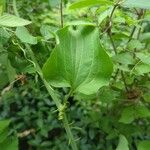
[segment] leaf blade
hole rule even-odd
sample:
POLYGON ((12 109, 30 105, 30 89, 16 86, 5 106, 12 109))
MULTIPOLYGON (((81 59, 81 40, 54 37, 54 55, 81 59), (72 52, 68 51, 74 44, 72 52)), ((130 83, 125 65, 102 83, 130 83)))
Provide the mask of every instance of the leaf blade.
POLYGON ((100 5, 104 5, 108 4, 109 5, 114 4, 112 2, 105 0, 79 0, 81 1, 74 2, 74 3, 70 5, 69 9, 77 9, 91 6, 100 5))
POLYGON ((60 43, 58 44, 51 54, 51 55, 43 67, 43 73, 45 77, 50 83, 52 85, 56 87, 71 87, 73 91, 78 92, 80 92, 86 94, 86 95, 96 93, 97 90, 102 86, 108 84, 111 74, 113 69, 112 62, 102 47, 99 42, 99 33, 98 29, 92 26, 77 26, 77 29, 73 29, 73 27, 66 27, 58 31, 58 35, 60 43))
POLYGON ((13 27, 24 26, 32 23, 31 22, 31 21, 26 20, 13 15, 8 14, 4 14, 6 15, 0 16, 0 26, 13 27))
POLYGON ((117 150, 129 150, 128 143, 128 142, 125 136, 124 135, 120 135, 119 139, 119 143, 116 149, 117 150))
POLYGON ((135 7, 136 8, 146 9, 150 9, 150 4, 149 0, 127 0, 122 3, 123 5, 123 6, 131 8, 135 7))

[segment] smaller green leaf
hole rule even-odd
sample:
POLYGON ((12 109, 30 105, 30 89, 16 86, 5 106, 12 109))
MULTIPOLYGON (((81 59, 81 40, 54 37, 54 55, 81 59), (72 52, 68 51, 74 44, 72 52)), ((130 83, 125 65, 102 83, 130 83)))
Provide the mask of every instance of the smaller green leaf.
POLYGON ((142 33, 140 36, 140 40, 145 42, 145 41, 149 42, 150 40, 150 32, 146 32, 148 33, 142 33))
POLYGON ((9 126, 10 122, 10 120, 1 120, 0 123, 0 133, 9 126))
MULTIPOLYGON (((16 74, 15 70, 12 66, 8 57, 8 54, 6 53, 2 53, 0 56, 0 62, 5 68, 5 73, 6 71, 10 84, 13 80, 14 81, 16 74)), ((7 81, 8 83, 8 80, 7 81)))
POLYGON ((105 7, 105 11, 104 9, 100 14, 99 16, 98 14, 98 23, 101 24, 106 17, 107 19, 108 15, 109 17, 112 11, 113 7, 111 7, 107 9, 105 7))
POLYGON ((7 65, 7 73, 9 80, 10 84, 11 83, 15 80, 16 74, 15 68, 13 68, 11 64, 9 59, 8 58, 7 65))
POLYGON ((143 75, 150 72, 150 65, 143 63, 139 63, 141 64, 136 65, 134 71, 135 74, 138 75, 143 75))
POLYGON ((0 149, 3 150, 18 150, 18 138, 14 137, 7 137, 9 138, 5 139, 6 140, 1 143, 0 144, 0 149))
POLYGON ((116 100, 117 94, 117 93, 108 87, 106 86, 105 86, 101 88, 98 93, 99 100, 104 103, 110 103, 115 100, 116 100))
POLYGON ((145 118, 150 117, 150 112, 148 108, 143 105, 139 105, 135 107, 135 111, 136 111, 137 118, 145 118))
POLYGON ((127 124, 130 124, 133 120, 134 122, 135 116, 134 112, 135 114, 134 109, 133 107, 126 107, 128 108, 124 108, 123 113, 122 111, 121 118, 120 117, 119 122, 127 124))
POLYGON ((8 127, 6 128, 1 132, 0 133, 0 142, 1 144, 4 140, 5 142, 5 138, 6 140, 8 136, 8 127))
POLYGON ((17 27, 16 32, 15 32, 17 37, 21 40, 21 42, 35 45, 36 43, 37 45, 37 38, 31 35, 28 30, 24 27, 17 27))
POLYGON ((117 62, 125 65, 134 64, 134 60, 131 54, 132 53, 125 52, 123 53, 118 54, 113 57, 113 60, 117 62))
POLYGON ((127 47, 130 51, 134 51, 134 49, 140 50, 141 49, 144 47, 140 40, 134 39, 135 40, 131 40, 128 44, 127 47))
POLYGON ((141 150, 149 150, 150 148, 150 140, 144 140, 146 141, 141 141, 138 145, 137 147, 139 147, 136 149, 141 150))
POLYGON ((77 21, 73 21, 66 23, 67 27, 69 25, 76 25, 74 26, 79 25, 83 25, 96 26, 96 24, 94 24, 94 23, 82 20, 75 20, 77 21))
POLYGON ((133 8, 133 7, 137 8, 146 9, 150 9, 150 1, 148 0, 127 0, 123 2, 122 5, 126 7, 133 8))
POLYGON ((0 29, 0 43, 4 44, 7 43, 7 42, 9 39, 11 35, 10 36, 10 32, 9 34, 5 29, 1 28, 0 29))
POLYGON ((135 120, 136 119, 141 118, 145 118, 150 117, 150 112, 147 107, 146 107, 143 105, 139 105, 135 106, 132 106, 124 108, 122 113, 121 116, 120 120, 118 121, 126 124, 129 124, 135 120))
POLYGON ((0 16, 0 26, 13 27, 24 26, 30 24, 31 24, 31 22, 27 20, 23 19, 13 15, 8 14, 4 14, 6 15, 0 16))
POLYGON ((143 97, 145 101, 150 103, 150 93, 145 93, 143 96, 143 97))
POLYGON ((136 53, 136 55, 142 62, 146 64, 150 64, 150 54, 148 52, 147 54, 141 53, 136 53))
POLYGON ((129 150, 128 142, 125 136, 124 135, 120 135, 119 139, 119 143, 116 149, 117 150, 129 150))
POLYGON ((87 7, 91 6, 100 5, 109 5, 113 4, 113 3, 107 0, 80 0, 80 1, 73 3, 69 8, 71 9, 75 9, 87 7))
POLYGON ((48 40, 55 37, 51 27, 47 25, 42 25, 40 29, 40 31, 43 37, 47 40, 48 40))

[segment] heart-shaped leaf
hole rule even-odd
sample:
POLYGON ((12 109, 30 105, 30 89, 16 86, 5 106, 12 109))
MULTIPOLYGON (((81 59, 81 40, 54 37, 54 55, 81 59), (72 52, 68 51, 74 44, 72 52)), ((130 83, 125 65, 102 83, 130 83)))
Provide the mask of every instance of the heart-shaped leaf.
POLYGON ((46 63, 44 64, 43 71, 44 76, 49 82, 52 86, 59 87, 71 87, 71 89, 75 92, 79 92, 88 95, 96 93, 99 88, 103 86, 108 84, 113 68, 112 62, 111 60, 100 43, 99 36, 99 29, 93 26, 76 26, 76 28, 71 27, 73 26, 68 26, 58 31, 57 34, 59 38, 59 43, 56 47, 52 52, 46 63))

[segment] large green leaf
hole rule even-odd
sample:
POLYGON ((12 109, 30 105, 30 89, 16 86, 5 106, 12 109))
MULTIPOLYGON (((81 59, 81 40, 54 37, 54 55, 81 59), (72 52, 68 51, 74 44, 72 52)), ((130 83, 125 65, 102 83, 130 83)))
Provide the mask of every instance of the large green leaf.
POLYGON ((101 45, 99 39, 99 29, 93 26, 76 26, 76 28, 71 27, 73 26, 68 26, 58 31, 57 34, 59 38, 59 43, 56 47, 51 54, 51 55, 45 64, 44 63, 43 72, 45 77, 50 83, 52 85, 56 87, 71 87, 73 91, 79 92, 87 95, 96 93, 99 88, 103 86, 108 84, 111 74, 113 69, 112 62, 101 45))
POLYGON ((24 26, 30 24, 31 22, 27 20, 23 19, 13 15, 8 14, 4 14, 6 15, 0 16, 0 26, 15 27, 20 26, 24 26))
POLYGON ((119 143, 116 149, 117 150, 129 150, 128 142, 125 136, 124 135, 120 135, 119 139, 119 143))
POLYGON ((78 1, 72 4, 69 8, 72 9, 82 8, 91 6, 100 5, 109 5, 114 4, 110 1, 106 0, 82 0, 78 1))
POLYGON ((148 0, 127 0, 123 2, 123 6, 125 6, 131 8, 133 7, 145 9, 150 9, 150 1, 148 0))

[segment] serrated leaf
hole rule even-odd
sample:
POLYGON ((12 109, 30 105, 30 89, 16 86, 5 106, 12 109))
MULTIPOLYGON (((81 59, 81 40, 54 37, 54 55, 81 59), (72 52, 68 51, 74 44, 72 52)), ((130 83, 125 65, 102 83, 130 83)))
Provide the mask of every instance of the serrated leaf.
POLYGON ((23 19, 13 15, 8 14, 4 14, 6 15, 0 16, 0 26, 13 27, 24 26, 30 24, 31 22, 27 20, 23 19))
POLYGON ((55 6, 59 5, 60 1, 61 0, 48 0, 51 7, 57 7, 55 6))
POLYGON ((146 9, 150 9, 150 1, 148 0, 127 0, 122 3, 124 7, 125 6, 131 8, 135 7, 136 8, 146 9))
POLYGON ((147 141, 141 141, 138 145, 138 150, 149 150, 150 148, 150 140, 145 140, 147 141))
POLYGON ((21 40, 21 42, 35 45, 36 43, 37 45, 37 38, 31 35, 28 30, 24 27, 17 27, 16 32, 15 32, 17 37, 21 40))
POLYGON ((88 95, 95 93, 96 93, 99 88, 103 86, 108 84, 113 68, 111 59, 109 57, 101 45, 99 39, 99 29, 92 26, 78 26, 75 28, 71 27, 73 26, 68 26, 58 31, 57 34, 59 38, 59 43, 53 51, 52 51, 51 55, 47 61, 44 65, 43 69, 44 77, 48 80, 50 84, 56 87, 71 87, 71 89, 75 92, 79 92, 88 95))
POLYGON ((113 3, 107 0, 82 0, 75 2, 72 4, 71 4, 69 8, 71 9, 75 9, 87 7, 91 6, 100 5, 109 5, 113 4, 113 3))
POLYGON ((119 139, 119 143, 116 149, 117 150, 129 150, 128 142, 125 136, 124 135, 120 135, 119 139))

